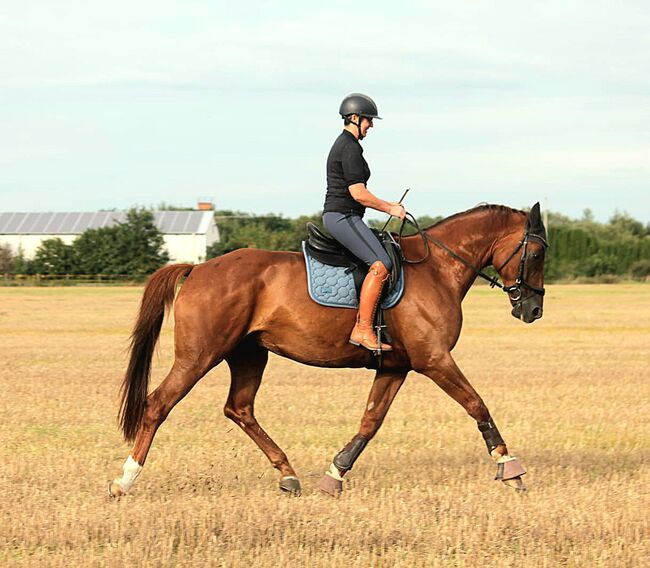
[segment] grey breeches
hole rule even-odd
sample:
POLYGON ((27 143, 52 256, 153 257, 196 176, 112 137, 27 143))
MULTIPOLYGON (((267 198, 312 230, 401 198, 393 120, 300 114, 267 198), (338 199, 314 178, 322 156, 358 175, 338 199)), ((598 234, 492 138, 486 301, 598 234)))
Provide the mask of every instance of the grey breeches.
POLYGON ((375 235, 357 214, 345 214, 337 212, 326 212, 323 216, 323 222, 326 229, 333 237, 353 254, 370 266, 379 259, 390 272, 392 268, 392 262, 375 235))

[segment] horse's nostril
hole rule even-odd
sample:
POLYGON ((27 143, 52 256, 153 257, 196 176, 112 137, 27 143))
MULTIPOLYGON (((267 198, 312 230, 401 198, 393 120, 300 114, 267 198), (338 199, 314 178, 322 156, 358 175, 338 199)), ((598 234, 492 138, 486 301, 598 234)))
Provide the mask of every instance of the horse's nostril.
POLYGON ((542 313, 543 311, 541 307, 536 307, 532 310, 532 314, 535 319, 538 319, 542 317, 542 313))

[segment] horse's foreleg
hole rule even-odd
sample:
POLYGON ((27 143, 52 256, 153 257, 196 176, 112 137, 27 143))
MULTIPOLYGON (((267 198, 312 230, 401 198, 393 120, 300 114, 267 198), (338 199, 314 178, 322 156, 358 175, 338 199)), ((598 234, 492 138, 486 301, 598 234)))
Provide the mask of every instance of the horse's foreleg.
POLYGON ((495 479, 501 480, 508 485, 520 490, 525 490, 525 486, 520 477, 527 472, 517 459, 509 455, 507 447, 492 418, 488 409, 483 401, 457 366, 450 354, 446 354, 431 365, 419 371, 430 378, 465 409, 470 416, 475 419, 491 456, 497 463, 497 474, 495 479))
POLYGON ((238 425, 258 446, 267 457, 271 463, 281 474, 280 489, 294 495, 300 495, 301 489, 299 480, 286 455, 282 450, 261 427, 254 416, 254 402, 268 358, 268 350, 247 339, 226 359, 231 371, 231 385, 229 395, 224 410, 224 414, 238 425))
POLYGON ((389 408, 406 377, 407 371, 389 371, 379 370, 375 378, 369 396, 358 434, 336 455, 329 469, 319 482, 319 487, 323 492, 336 496, 342 491, 343 476, 350 470, 368 443, 376 434, 384 420, 389 408))
POLYGON ((201 364, 196 361, 189 362, 177 359, 168 375, 158 387, 148 395, 144 414, 135 441, 132 451, 123 466, 123 476, 114 480, 109 486, 109 494, 114 497, 118 497, 128 493, 136 479, 140 474, 157 430, 177 403, 187 394, 200 378, 204 376, 212 365, 207 363, 201 364))

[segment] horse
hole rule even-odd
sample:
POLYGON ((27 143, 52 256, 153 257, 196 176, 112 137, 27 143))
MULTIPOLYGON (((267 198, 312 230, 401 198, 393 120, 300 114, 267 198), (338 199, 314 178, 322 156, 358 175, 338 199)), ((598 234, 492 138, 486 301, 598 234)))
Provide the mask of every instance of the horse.
POLYGON ((459 337, 462 324, 462 300, 478 276, 487 277, 482 270, 491 264, 504 282, 490 281, 506 291, 513 317, 530 324, 543 316, 545 232, 537 202, 528 213, 501 205, 481 205, 449 217, 415 234, 401 238, 406 289, 400 302, 384 314, 394 350, 382 353, 380 365, 374 353, 347 343, 355 318, 354 310, 319 306, 308 296, 304 253, 250 249, 240 249, 197 265, 176 263, 157 270, 146 284, 131 339, 129 363, 121 389, 119 421, 125 439, 134 445, 124 465, 122 476, 109 483, 109 494, 115 498, 127 494, 143 468, 155 434, 173 408, 209 370, 225 360, 230 368, 231 384, 223 412, 255 442, 280 474, 280 490, 293 495, 301 494, 300 482, 285 453, 258 424, 252 409, 270 352, 310 366, 334 368, 377 368, 358 432, 336 456, 318 486, 325 494, 340 495, 344 478, 379 429, 408 372, 413 370, 431 379, 475 420, 493 460, 497 462, 497 478, 518 490, 526 490, 521 477, 526 471, 518 459, 511 455, 487 407, 456 364, 451 353, 459 337), (174 362, 168 374, 156 389, 148 393, 152 357, 165 314, 174 305, 174 362), (176 288, 185 279, 175 300, 176 288))

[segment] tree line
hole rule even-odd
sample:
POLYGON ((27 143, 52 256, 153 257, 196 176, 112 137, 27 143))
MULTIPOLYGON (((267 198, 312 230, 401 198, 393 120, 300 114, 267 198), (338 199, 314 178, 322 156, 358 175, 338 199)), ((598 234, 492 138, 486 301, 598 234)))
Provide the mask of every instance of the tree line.
MULTIPOLYGON (((84 274, 129 275, 137 278, 147 275, 169 262, 162 235, 155 225, 151 211, 144 209, 133 209, 128 212, 126 221, 107 228, 90 229, 81 234, 71 245, 55 238, 43 241, 32 259, 26 259, 20 251, 12 251, 0 242, 0 273, 17 274, 73 275, 84 274)), ((612 279, 630 277, 642 280, 650 277, 650 224, 645 225, 624 213, 615 213, 607 223, 596 222, 590 210, 585 210, 581 219, 572 219, 559 213, 549 213, 548 234, 550 245, 547 255, 545 273, 548 281, 588 278, 612 279)), ((306 234, 305 224, 311 221, 322 228, 321 213, 290 218, 274 214, 258 216, 239 211, 222 210, 214 212, 221 239, 207 248, 207 259, 241 248, 250 247, 274 250, 299 251, 306 234)), ((422 228, 440 221, 441 217, 421 216, 416 219, 422 228)), ((388 230, 399 231, 399 223, 393 219, 388 226, 388 230)), ((369 224, 377 228, 383 227, 383 222, 370 220, 369 224)), ((412 234, 413 228, 408 226, 404 234, 412 234)))
MULTIPOLYGON (((545 273, 547 281, 553 281, 582 278, 630 277, 644 281, 650 274, 650 223, 645 225, 626 214, 616 212, 606 224, 595 221, 591 211, 586 209, 581 219, 573 219, 561 214, 549 212, 547 233, 550 244, 545 265, 545 273)), ((244 247, 251 247, 267 249, 301 251, 301 242, 306 236, 305 224, 309 221, 322 228, 321 213, 295 219, 285 218, 278 215, 256 216, 237 211, 216 211, 215 216, 221 237, 221 241, 208 248, 208 257, 214 257, 244 247)), ((439 221, 442 217, 421 216, 416 219, 421 228, 427 227, 439 221)), ((387 229, 398 233, 400 222, 392 219, 387 229)), ((383 227, 384 221, 368 220, 370 225, 378 229, 383 227)), ((415 230, 412 226, 406 225, 404 235, 413 234, 415 230)))

